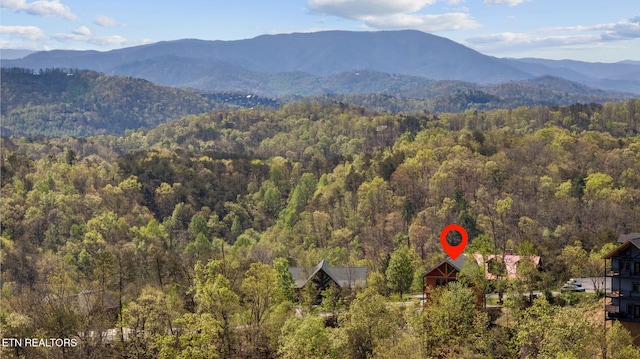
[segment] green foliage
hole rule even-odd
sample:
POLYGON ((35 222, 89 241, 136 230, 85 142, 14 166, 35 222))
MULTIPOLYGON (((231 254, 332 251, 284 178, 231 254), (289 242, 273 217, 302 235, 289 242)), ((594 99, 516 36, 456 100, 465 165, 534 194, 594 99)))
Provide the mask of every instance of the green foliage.
POLYGON ((599 283, 595 278, 601 277, 604 272, 605 268, 604 256, 615 249, 616 245, 612 243, 605 244, 600 250, 592 249, 590 253, 583 248, 580 241, 576 241, 574 244, 565 246, 563 249, 560 257, 567 267, 572 277, 577 278, 581 277, 594 278, 593 282, 594 287, 597 293, 600 290, 599 283))
POLYGON ((391 255, 387 269, 385 273, 389 288, 394 292, 399 292, 401 297, 405 293, 410 289, 413 282, 415 269, 414 260, 416 254, 406 247, 402 246, 395 250, 391 255))
POLYGON ((369 272, 367 278, 367 288, 371 289, 374 292, 381 295, 387 295, 389 291, 389 288, 386 282, 385 276, 379 272, 375 271, 373 272, 369 272))
POLYGON ((266 212, 271 216, 275 217, 280 211, 282 206, 282 195, 280 191, 276 188, 273 187, 266 190, 264 194, 264 203, 266 212))
POLYGON ((287 321, 282 329, 282 334, 280 337, 280 346, 278 353, 281 358, 295 359, 300 358, 310 359, 331 358, 337 357, 333 354, 332 341, 330 330, 324 326, 324 320, 320 317, 309 315, 301 319, 299 318, 292 318, 287 321))
MULTIPOLYGON (((199 262, 196 266, 194 284, 191 289, 198 314, 210 316, 210 320, 215 322, 215 326, 207 327, 207 331, 211 338, 219 338, 221 342, 216 352, 226 355, 230 355, 233 351, 235 339, 234 326, 234 316, 240 309, 239 300, 238 296, 231 287, 231 283, 223 273, 223 262, 212 260, 205 265, 199 262)), ((194 318, 187 317, 188 322, 194 318)))
POLYGON ((278 274, 274 268, 268 265, 260 263, 252 263, 249 268, 245 273, 245 277, 240 288, 245 298, 245 300, 249 305, 249 310, 248 314, 249 320, 249 324, 253 326, 259 326, 265 323, 276 305, 280 303, 284 299, 278 289, 278 274))
POLYGON ((632 359, 636 359, 640 358, 640 349, 633 345, 633 340, 628 330, 625 329, 620 322, 614 321, 611 327, 606 331, 606 342, 607 358, 616 359, 621 359, 625 358, 632 359))
POLYGON ((429 302, 425 307, 422 317, 422 321, 426 335, 425 340, 425 347, 430 351, 432 355, 442 355, 446 353, 448 349, 460 345, 473 335, 476 328, 474 327, 475 319, 477 314, 475 309, 475 296, 472 290, 458 282, 452 282, 445 288, 440 288, 430 295, 429 302))
POLYGON ((38 73, 19 72, 2 68, 2 100, 3 132, 18 135, 79 136, 103 133, 121 133, 127 129, 157 125, 169 119, 193 113, 200 113, 211 109, 212 105, 207 99, 191 91, 155 85, 147 81, 124 77, 110 77, 89 71, 52 69, 38 73))
POLYGON ((159 335, 165 334, 165 329, 169 327, 180 316, 174 303, 172 303, 171 296, 167 296, 164 292, 150 287, 145 287, 138 298, 127 306, 124 316, 127 327, 131 329, 134 335, 143 338, 150 338, 159 335))
POLYGON ((208 226, 207 225, 207 221, 202 214, 196 214, 191 218, 191 222, 189 224, 188 230, 193 239, 197 237, 197 236, 201 234, 207 237, 210 235, 208 226))
MULTIPOLYGON (((424 308, 433 318, 418 315, 418 309, 385 303, 389 290, 405 293, 409 284, 444 257, 437 236, 447 223, 461 223, 474 235, 466 250, 487 256, 511 248, 519 255, 539 254, 543 264, 538 270, 526 264, 518 268, 519 282, 488 283, 480 267, 464 268, 462 280, 484 291, 523 293, 536 289, 552 291, 571 276, 599 276, 604 270, 601 257, 613 249, 619 233, 638 231, 640 142, 635 134, 637 101, 616 104, 528 108, 452 114, 385 114, 343 104, 293 103, 278 109, 253 108, 189 116, 148 131, 130 131, 122 136, 41 139, 3 138, 0 155, 1 176, 0 213, 2 276, 1 323, 16 335, 97 332, 128 327, 140 334, 126 343, 110 345, 106 357, 200 356, 199 348, 211 348, 220 357, 276 357, 283 346, 311 350, 299 339, 307 335, 330 340, 319 355, 332 357, 399 356, 483 357, 546 356, 591 356, 605 348, 601 337, 583 351, 548 337, 536 323, 539 317, 549 332, 568 342, 600 331, 598 326, 573 318, 585 315, 571 308, 592 301, 591 296, 565 297, 566 308, 533 304, 538 312, 527 312, 524 300, 510 308, 509 327, 492 326, 472 308, 476 298, 467 288, 454 287, 431 298, 446 309, 424 308), (367 289, 346 294, 335 288, 325 292, 324 307, 314 307, 317 293, 311 285, 295 297, 288 266, 312 267, 324 258, 336 266, 368 266, 367 289), (114 301, 106 312, 82 312, 66 298, 84 290, 103 292, 114 301), (297 298, 305 313, 345 311, 334 329, 321 329, 317 322, 289 321, 297 298), (455 345, 446 336, 466 336, 468 345, 455 345), (610 127, 610 132, 587 128, 592 125, 610 127), (206 325, 207 332, 191 330, 206 325)), ((623 335, 614 331, 611 347, 634 356, 623 335)), ((87 355, 107 349, 106 343, 88 342, 78 349, 87 355)), ((502 266, 490 270, 504 274, 502 266)))
POLYGON ((301 214, 304 210, 306 205, 311 198, 316 188, 317 182, 315 178, 312 174, 304 173, 300 179, 297 186, 292 190, 287 206, 281 215, 284 221, 287 226, 293 226, 299 219, 301 214))
POLYGON ((293 302, 294 298, 294 293, 293 289, 295 282, 288 269, 289 265, 286 259, 281 257, 274 259, 273 266, 276 272, 277 278, 277 286, 278 296, 285 300, 293 302))
POLYGON ((387 306, 383 297, 368 288, 358 294, 355 299, 351 304, 348 312, 339 317, 340 331, 339 335, 344 335, 345 340, 343 351, 346 357, 357 359, 361 358, 365 359, 371 355, 376 347, 379 343, 395 334, 398 329, 399 319, 387 306))
POLYGON ((167 359, 171 358, 188 359, 214 359, 222 357, 221 343, 218 336, 218 323, 211 314, 207 313, 199 314, 188 313, 176 320, 175 324, 179 329, 175 336, 169 335, 160 335, 155 338, 154 346, 158 353, 158 358, 167 359))
POLYGON ((559 355, 567 357, 585 357, 596 349, 592 347, 595 332, 579 308, 562 309, 550 305, 544 297, 535 299, 533 306, 524 310, 517 322, 513 339, 514 344, 519 350, 519 354, 524 357, 555 358, 559 355))

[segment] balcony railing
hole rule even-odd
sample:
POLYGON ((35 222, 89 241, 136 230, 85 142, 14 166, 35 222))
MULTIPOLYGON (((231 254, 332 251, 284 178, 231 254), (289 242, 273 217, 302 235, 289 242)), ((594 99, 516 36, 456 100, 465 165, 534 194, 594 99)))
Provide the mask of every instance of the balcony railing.
POLYGON ((623 296, 621 295, 623 294, 619 291, 615 290, 615 291, 606 292, 605 294, 607 297, 616 298, 623 296))
POLYGON ((605 269, 606 276, 613 277, 636 277, 640 278, 640 272, 636 272, 629 270, 620 270, 616 268, 609 267, 605 269))
POLYGON ((606 297, 615 298, 640 298, 640 292, 627 290, 610 290, 612 291, 607 291, 605 294, 606 297))
POLYGON ((605 270, 606 275, 609 276, 613 277, 614 276, 618 276, 620 273, 618 268, 607 267, 605 270))
POLYGON ((607 314, 606 318, 610 320, 616 320, 630 322, 640 322, 640 318, 634 318, 634 317, 623 312, 607 312, 607 314))

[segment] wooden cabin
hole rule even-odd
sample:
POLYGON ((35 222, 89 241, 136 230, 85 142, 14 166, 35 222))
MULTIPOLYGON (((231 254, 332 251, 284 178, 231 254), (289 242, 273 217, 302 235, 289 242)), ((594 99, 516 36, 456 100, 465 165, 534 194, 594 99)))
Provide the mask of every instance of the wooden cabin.
MULTIPOLYGON (((422 278, 423 286, 423 301, 426 301, 431 291, 435 288, 441 286, 445 286, 449 283, 457 280, 458 273, 460 273, 467 259, 464 255, 461 255, 455 260, 447 256, 444 260, 424 274, 422 278)), ((474 289, 476 296, 476 309, 482 309, 484 300, 484 294, 479 290, 474 289)))
POLYGON ((334 285, 342 290, 350 290, 357 287, 362 287, 366 285, 366 279, 367 267, 334 267, 329 265, 327 261, 323 259, 319 264, 314 267, 309 268, 301 267, 289 267, 289 271, 294 281, 294 288, 298 294, 310 281, 314 287, 316 294, 315 304, 320 304, 322 297, 322 292, 332 285, 334 285))

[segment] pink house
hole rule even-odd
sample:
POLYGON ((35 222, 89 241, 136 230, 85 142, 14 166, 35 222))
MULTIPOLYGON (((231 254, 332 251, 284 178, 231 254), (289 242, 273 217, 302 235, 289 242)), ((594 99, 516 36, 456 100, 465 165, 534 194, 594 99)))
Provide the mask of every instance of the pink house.
POLYGON ((517 279, 517 268, 519 263, 523 260, 527 260, 532 261, 535 267, 538 267, 540 263, 540 256, 520 256, 507 253, 503 255, 489 255, 484 258, 482 254, 476 252, 473 256, 478 265, 485 269, 486 277, 487 279, 492 280, 498 279, 499 276, 493 273, 499 272, 506 273, 506 279, 517 279))

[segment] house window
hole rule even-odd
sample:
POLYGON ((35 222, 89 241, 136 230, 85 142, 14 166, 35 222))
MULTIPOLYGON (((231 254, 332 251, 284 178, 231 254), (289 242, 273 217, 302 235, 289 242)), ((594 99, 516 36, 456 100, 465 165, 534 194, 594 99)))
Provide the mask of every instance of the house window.
POLYGON ((453 279, 439 278, 441 279, 436 279, 436 286, 446 286, 449 282, 454 281, 453 279))
POLYGON ((634 262, 634 274, 639 275, 640 273, 640 262, 634 262))
POLYGON ((621 271, 630 271, 631 267, 631 265, 629 261, 621 261, 620 266, 621 271))
POLYGON ((633 282, 632 285, 632 291, 633 293, 637 293, 640 292, 640 284, 637 282, 633 282))
POLYGON ((634 308, 634 318, 640 318, 640 305, 635 305, 634 308))
POLYGON ((444 275, 446 276, 450 276, 453 273, 455 273, 455 268, 454 268, 450 265, 447 262, 445 265, 445 271, 444 275))

